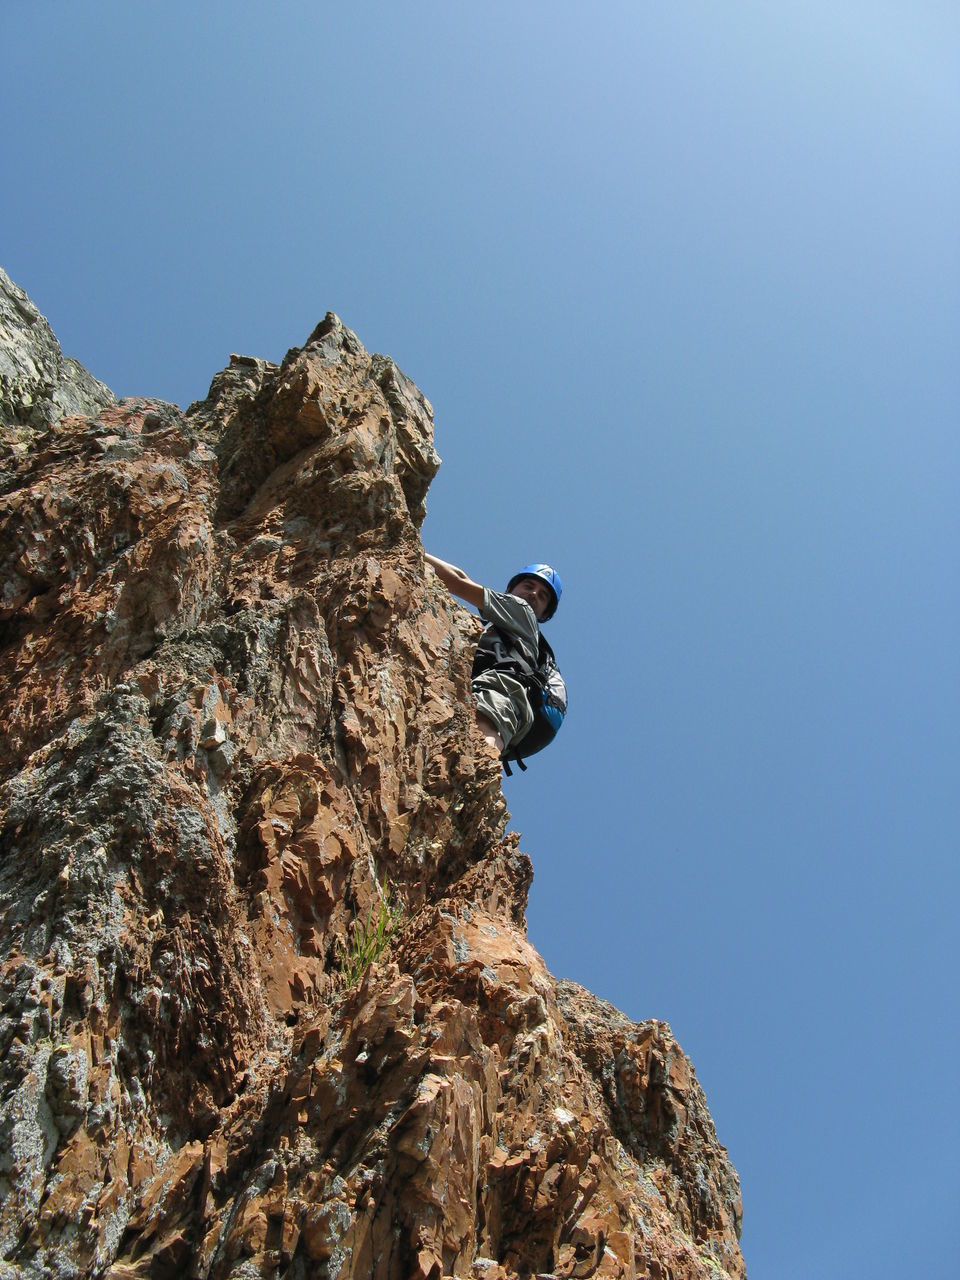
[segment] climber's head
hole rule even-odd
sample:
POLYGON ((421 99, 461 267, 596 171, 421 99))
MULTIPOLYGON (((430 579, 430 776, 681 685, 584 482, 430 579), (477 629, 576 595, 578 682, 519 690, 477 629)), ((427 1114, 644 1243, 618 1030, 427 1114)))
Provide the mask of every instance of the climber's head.
POLYGON ((507 586, 507 591, 526 601, 533 609, 538 621, 546 621, 555 614, 562 592, 562 584, 559 574, 548 564, 531 564, 526 566, 513 576, 507 586))

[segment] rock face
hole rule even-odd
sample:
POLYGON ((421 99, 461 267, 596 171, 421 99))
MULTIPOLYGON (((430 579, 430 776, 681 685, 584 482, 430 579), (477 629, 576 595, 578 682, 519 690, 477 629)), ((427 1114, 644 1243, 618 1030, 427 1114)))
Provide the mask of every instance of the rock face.
POLYGON ((46 323, 4 276, 0 363, 4 422, 0 498, 0 907, 3 935, 0 1151, 0 1277, 319 1277, 323 1280, 554 1277, 742 1277, 739 1187, 691 1067, 664 1022, 634 1023, 578 986, 552 978, 524 935, 531 864, 507 829, 498 764, 476 731, 468 685, 475 624, 425 567, 418 529, 436 467, 430 404, 388 358, 370 355, 332 314, 279 365, 240 356, 214 378, 208 397, 185 412, 159 401, 121 400, 73 368, 68 396, 46 323))
POLYGON ((19 425, 44 426, 66 415, 92 413, 116 400, 111 391, 87 372, 76 360, 64 356, 48 323, 24 291, 0 268, 0 425, 11 427, 19 425))

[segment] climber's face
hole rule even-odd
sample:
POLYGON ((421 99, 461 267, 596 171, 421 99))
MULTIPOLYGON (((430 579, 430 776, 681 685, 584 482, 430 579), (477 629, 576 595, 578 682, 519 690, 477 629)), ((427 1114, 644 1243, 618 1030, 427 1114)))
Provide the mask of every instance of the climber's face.
POLYGON ((543 619, 553 601, 553 596, 549 587, 538 578, 526 577, 516 582, 511 590, 512 594, 526 601, 533 609, 538 621, 543 619))

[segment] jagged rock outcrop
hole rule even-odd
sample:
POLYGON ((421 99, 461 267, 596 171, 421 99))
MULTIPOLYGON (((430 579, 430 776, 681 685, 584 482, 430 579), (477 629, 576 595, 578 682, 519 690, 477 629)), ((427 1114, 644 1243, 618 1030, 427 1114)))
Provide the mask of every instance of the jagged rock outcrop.
MULTIPOLYGON (((25 292, 0 267, 0 425, 9 427, 26 426, 43 426, 66 415, 93 413, 116 400, 112 392, 95 378, 75 359, 63 356, 60 346, 48 323, 25 292)), ((16 433, 10 432, 7 445, 16 440, 16 433)))
POLYGON ((739 1187, 691 1067, 664 1022, 634 1023, 574 984, 553 979, 524 935, 531 864, 507 830, 498 763, 476 732, 468 687, 474 623, 425 568, 418 529, 436 466, 430 405, 389 359, 371 355, 332 314, 279 365, 237 356, 186 414, 157 400, 113 400, 104 389, 69 408, 49 377, 23 401, 28 344, 43 326, 21 298, 19 331, 4 312, 0 366, 5 421, 0 486, 0 904, 4 957, 0 974, 0 1276, 217 1277, 286 1276, 346 1280, 457 1276, 741 1277, 739 1187), (392 921, 391 942, 357 982, 350 972, 369 920, 392 921))

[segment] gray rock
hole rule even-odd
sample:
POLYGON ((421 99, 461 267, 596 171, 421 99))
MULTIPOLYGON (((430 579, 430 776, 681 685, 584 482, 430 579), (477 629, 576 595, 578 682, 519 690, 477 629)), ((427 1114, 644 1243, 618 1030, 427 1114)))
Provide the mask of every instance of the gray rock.
POLYGON ((105 406, 117 402, 111 390, 96 379, 75 359, 63 356, 60 346, 49 324, 25 292, 0 267, 0 425, 44 427, 67 415, 92 415, 105 406))

